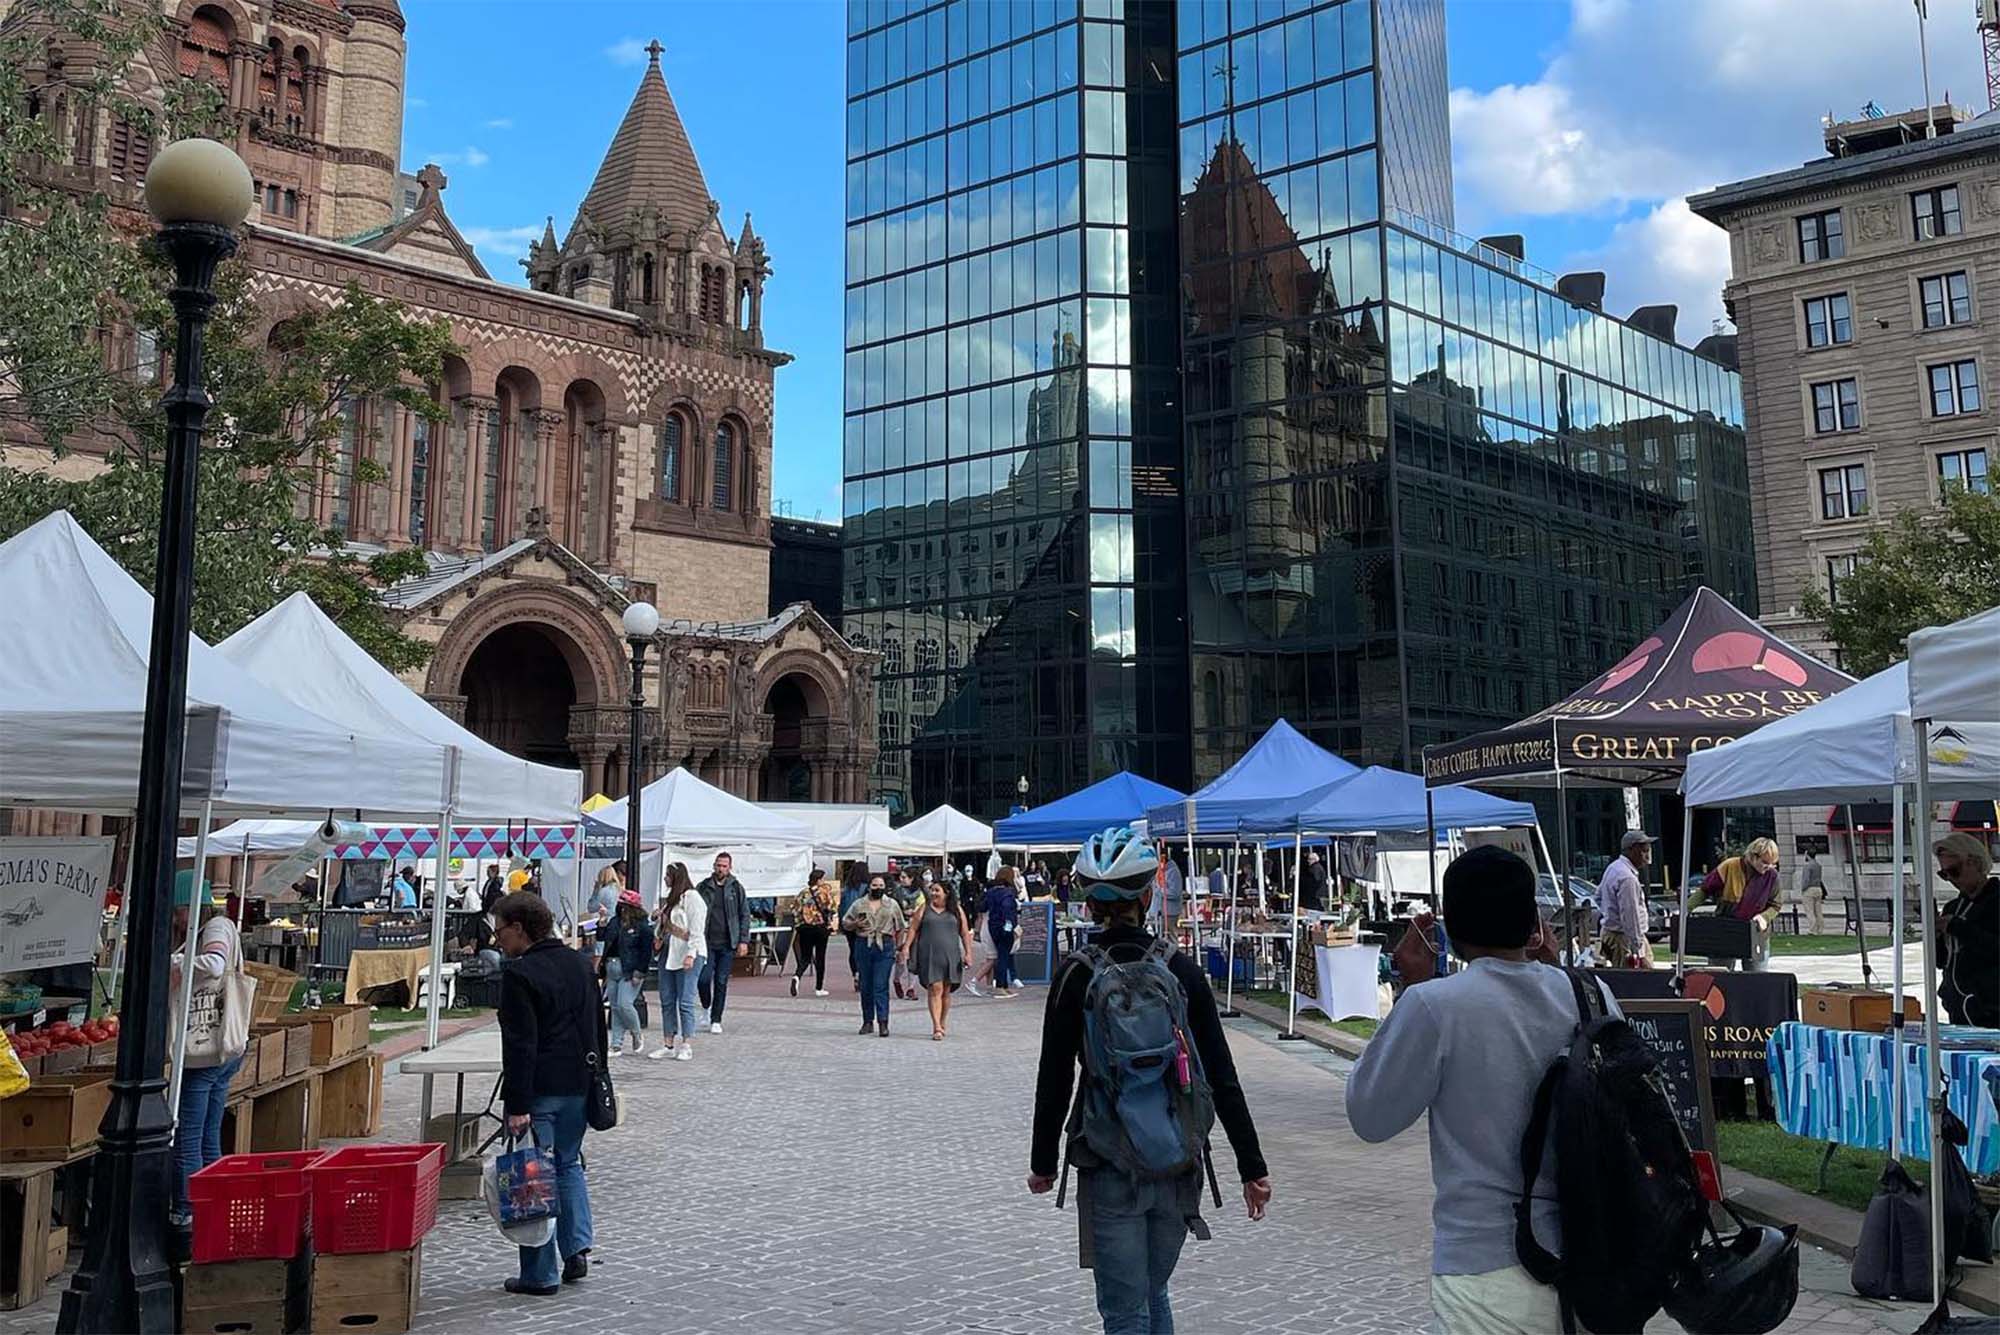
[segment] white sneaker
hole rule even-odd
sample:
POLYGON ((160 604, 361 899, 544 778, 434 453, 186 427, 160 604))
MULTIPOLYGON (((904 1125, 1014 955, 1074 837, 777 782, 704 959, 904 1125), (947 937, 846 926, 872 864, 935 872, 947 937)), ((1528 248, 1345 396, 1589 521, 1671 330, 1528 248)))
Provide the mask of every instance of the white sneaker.
POLYGON ((825 989, 816 989, 814 993, 815 996, 821 998, 826 998, 831 994, 825 989))
POLYGON ((625 1050, 622 1045, 611 1048, 606 1053, 607 1060, 615 1059, 623 1055, 625 1050))
POLYGON ((664 1045, 647 1054, 649 1059, 655 1061, 665 1060, 673 1054, 674 1049, 664 1045))
POLYGON ((709 1033, 713 1035, 720 1035, 723 1031, 723 1027, 721 1021, 712 1021, 709 1027, 709 1033))
POLYGON ((675 1051, 674 1060, 679 1061, 690 1061, 694 1058, 691 1044, 683 1044, 675 1051))
POLYGON ((968 995, 977 998, 984 996, 975 980, 968 979, 964 983, 964 988, 968 995))

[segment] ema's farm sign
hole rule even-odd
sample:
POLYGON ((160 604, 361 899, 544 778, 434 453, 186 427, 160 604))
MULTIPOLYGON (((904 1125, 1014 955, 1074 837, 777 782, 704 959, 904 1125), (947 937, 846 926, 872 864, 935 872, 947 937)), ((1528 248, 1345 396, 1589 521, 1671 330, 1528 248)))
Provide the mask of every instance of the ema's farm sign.
POLYGON ((0 973, 48 967, 93 959, 97 949, 114 843, 111 838, 0 838, 0 973))

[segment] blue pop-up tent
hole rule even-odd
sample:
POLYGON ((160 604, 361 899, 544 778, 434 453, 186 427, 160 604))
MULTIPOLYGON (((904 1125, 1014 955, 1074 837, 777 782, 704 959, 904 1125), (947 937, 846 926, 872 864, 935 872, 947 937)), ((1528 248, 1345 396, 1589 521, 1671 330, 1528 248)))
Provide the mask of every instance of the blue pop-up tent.
POLYGON ((1035 848, 1079 847, 1089 836, 1111 826, 1125 825, 1144 817, 1150 807, 1183 802, 1186 795, 1176 789, 1123 771, 1057 800, 1001 820, 994 825, 994 838, 1000 846, 1035 848))
POLYGON ((1149 833, 1155 837, 1182 838, 1190 834, 1186 807, 1193 802, 1195 836, 1235 838, 1242 818, 1253 812, 1360 773, 1356 766, 1307 739, 1285 720, 1281 718, 1229 769, 1187 799, 1153 805, 1146 813, 1149 833))
POLYGON ((1536 811, 1530 804, 1499 798, 1464 786, 1442 786, 1429 790, 1431 807, 1427 811, 1425 783, 1421 777, 1380 766, 1373 766, 1296 797, 1268 803, 1242 816, 1238 830, 1247 835, 1293 834, 1318 835, 1445 830, 1484 826, 1528 826, 1536 824, 1536 811))

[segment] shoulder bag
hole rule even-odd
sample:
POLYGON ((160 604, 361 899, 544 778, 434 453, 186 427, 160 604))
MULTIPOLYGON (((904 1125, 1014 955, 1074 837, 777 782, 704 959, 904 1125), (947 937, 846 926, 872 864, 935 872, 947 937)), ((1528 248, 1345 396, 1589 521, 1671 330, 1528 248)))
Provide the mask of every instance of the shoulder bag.
POLYGON ((195 986, 192 961, 183 961, 183 984, 196 987, 190 999, 189 1021, 186 1036, 186 1065, 201 1068, 224 1065, 246 1051, 257 981, 244 970, 240 934, 232 930, 232 950, 219 981, 212 987, 195 986))

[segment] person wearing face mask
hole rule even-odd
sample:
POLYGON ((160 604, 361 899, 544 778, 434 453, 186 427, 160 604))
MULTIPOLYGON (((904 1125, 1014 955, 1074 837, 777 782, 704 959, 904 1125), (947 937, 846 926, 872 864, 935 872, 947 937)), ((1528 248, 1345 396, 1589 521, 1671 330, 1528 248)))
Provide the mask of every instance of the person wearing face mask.
POLYGON ((860 965, 861 1035, 874 1031, 880 1038, 889 1036, 890 974, 897 957, 899 940, 907 924, 901 905, 888 894, 887 880, 880 872, 870 875, 866 896, 853 904, 842 921, 843 930, 854 933, 860 965))
POLYGON ((1689 901, 1689 912, 1705 903, 1717 903, 1721 915, 1752 923, 1751 955, 1742 962, 1746 971, 1765 971, 1769 966, 1771 934, 1781 906, 1782 890, 1778 874, 1779 854, 1774 840, 1759 837, 1751 842, 1740 857, 1725 858, 1705 879, 1701 888, 1689 901))
POLYGON ((1960 830, 1935 843, 1933 851, 1940 877, 1960 891, 1956 899, 1939 910, 1937 936, 1941 951, 1941 1005, 1956 1024, 2000 1029, 2000 877, 1992 876, 1992 857, 1986 845, 1973 835, 1960 830))

